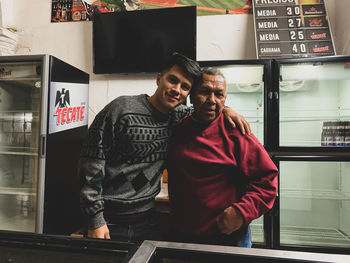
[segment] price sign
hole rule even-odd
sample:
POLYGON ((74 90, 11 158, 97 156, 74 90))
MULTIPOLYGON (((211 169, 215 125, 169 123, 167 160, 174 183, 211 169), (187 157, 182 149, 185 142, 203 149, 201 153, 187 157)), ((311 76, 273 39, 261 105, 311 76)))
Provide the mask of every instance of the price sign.
POLYGON ((324 0, 253 0, 253 8, 255 27, 257 54, 258 58, 282 58, 305 57, 312 57, 319 56, 334 55, 335 51, 333 43, 325 7, 324 0))

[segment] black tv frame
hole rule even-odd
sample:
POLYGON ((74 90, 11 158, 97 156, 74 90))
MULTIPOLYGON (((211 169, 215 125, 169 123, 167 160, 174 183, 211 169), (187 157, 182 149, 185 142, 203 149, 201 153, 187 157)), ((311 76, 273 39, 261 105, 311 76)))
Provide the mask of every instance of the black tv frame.
POLYGON ((129 73, 145 73, 158 72, 161 68, 166 58, 174 52, 178 52, 196 60, 196 37, 197 25, 196 6, 186 6, 184 7, 176 7, 119 12, 101 13, 94 15, 93 28, 93 73, 98 74, 129 73))

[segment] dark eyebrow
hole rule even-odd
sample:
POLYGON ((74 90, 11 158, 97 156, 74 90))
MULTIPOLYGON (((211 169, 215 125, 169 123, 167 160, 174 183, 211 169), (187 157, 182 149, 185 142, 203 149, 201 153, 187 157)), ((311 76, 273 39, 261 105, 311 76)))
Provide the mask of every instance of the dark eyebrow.
POLYGON ((197 88, 202 89, 209 90, 210 88, 206 85, 201 85, 197 88))

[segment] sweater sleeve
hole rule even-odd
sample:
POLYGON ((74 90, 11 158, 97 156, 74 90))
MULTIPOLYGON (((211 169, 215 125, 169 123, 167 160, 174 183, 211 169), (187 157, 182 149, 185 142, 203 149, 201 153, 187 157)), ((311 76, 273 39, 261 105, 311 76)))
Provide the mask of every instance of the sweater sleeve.
POLYGON ((174 109, 172 113, 173 113, 172 123, 172 126, 177 126, 180 120, 189 115, 193 113, 194 110, 192 106, 180 105, 174 109))
POLYGON ((278 187, 277 186, 278 172, 277 168, 260 142, 256 139, 254 135, 249 136, 240 136, 238 140, 238 147, 235 154, 239 165, 241 173, 245 176, 248 182, 239 201, 233 204, 236 208, 237 207, 243 216, 246 225, 250 224, 252 220, 256 219, 272 208, 277 192, 278 187))
POLYGON ((106 223, 103 215, 104 203, 101 196, 103 188, 103 184, 102 183, 105 176, 105 162, 110 150, 111 145, 114 143, 114 137, 113 126, 107 106, 96 117, 89 128, 87 140, 85 142, 82 149, 79 166, 81 182, 80 199, 80 204, 82 212, 87 221, 88 229, 95 229, 102 226, 106 223))

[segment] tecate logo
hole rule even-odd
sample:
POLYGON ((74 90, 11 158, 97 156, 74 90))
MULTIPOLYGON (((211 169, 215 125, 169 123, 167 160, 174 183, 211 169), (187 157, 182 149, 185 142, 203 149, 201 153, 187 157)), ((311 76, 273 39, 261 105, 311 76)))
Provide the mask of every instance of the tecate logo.
POLYGON ((85 106, 81 106, 71 107, 70 105, 70 101, 69 90, 65 90, 64 87, 61 92, 59 91, 56 92, 55 107, 57 107, 56 111, 54 115, 56 117, 57 117, 56 125, 61 125, 66 124, 77 121, 81 121, 84 120, 85 116, 84 117, 85 106))
POLYGON ((329 51, 329 46, 325 46, 323 47, 315 47, 313 48, 313 52, 318 53, 318 52, 322 52, 329 51))
POLYGON ((0 68, 0 79, 2 77, 11 76, 12 72, 11 70, 7 71, 6 70, 5 68, 0 68))
POLYGON ((317 34, 311 35, 311 38, 314 39, 323 39, 327 37, 326 33, 320 33, 322 34, 317 34))

